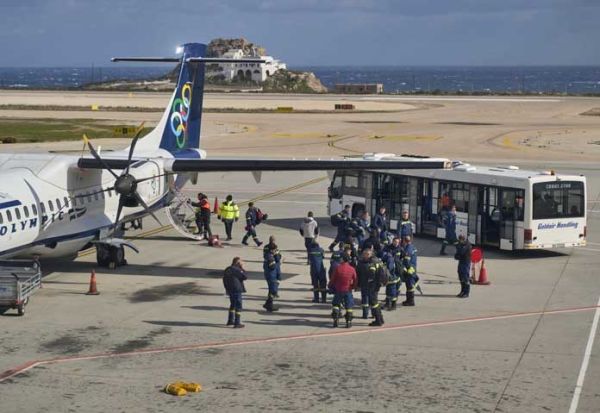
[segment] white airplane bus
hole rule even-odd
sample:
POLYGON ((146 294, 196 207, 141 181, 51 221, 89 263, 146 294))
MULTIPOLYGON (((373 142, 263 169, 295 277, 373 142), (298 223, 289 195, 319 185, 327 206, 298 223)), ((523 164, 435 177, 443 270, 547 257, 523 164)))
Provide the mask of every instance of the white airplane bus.
MULTIPOLYGON (((586 176, 556 174, 552 171, 539 171, 523 170, 515 166, 477 166, 454 161, 452 167, 426 171, 420 170, 390 171, 379 168, 357 171, 343 170, 335 173, 329 189, 329 210, 331 214, 337 213, 347 204, 353 206, 354 215, 365 209, 375 214, 379 207, 386 207, 391 221, 391 228, 395 230, 403 210, 408 210, 416 225, 416 233, 440 237, 445 237, 445 230, 441 224, 441 216, 454 204, 457 212, 457 233, 465 235, 472 243, 507 250, 546 249, 586 246, 586 176)), ((370 159, 397 159, 394 154, 372 154, 370 159)))
MULTIPOLYGON (((205 58, 206 45, 198 43, 187 43, 178 50, 181 56, 170 58, 114 58, 112 61, 180 63, 180 72, 176 87, 162 118, 154 129, 144 137, 136 136, 128 149, 109 153, 110 157, 101 156, 86 138, 92 157, 85 157, 51 154, 0 154, 0 258, 73 257, 79 251, 92 245, 96 246, 98 263, 103 266, 124 264, 124 245, 138 250, 130 243, 113 235, 122 223, 150 214, 169 205, 183 185, 191 179, 197 178, 199 172, 216 171, 235 171, 318 170, 371 169, 442 168, 447 166, 444 162, 428 161, 417 164, 401 159, 386 161, 358 160, 280 160, 258 159, 206 159, 206 152, 199 149, 200 137, 205 64, 232 60, 216 58, 205 58)), ((257 59, 236 59, 236 63, 261 62, 257 59)))

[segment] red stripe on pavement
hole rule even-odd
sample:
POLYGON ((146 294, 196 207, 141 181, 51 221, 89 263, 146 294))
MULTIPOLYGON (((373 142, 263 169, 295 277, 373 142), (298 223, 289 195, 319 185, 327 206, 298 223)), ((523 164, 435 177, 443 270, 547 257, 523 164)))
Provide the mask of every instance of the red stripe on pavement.
POLYGON ((456 319, 383 326, 375 328, 366 328, 343 331, 333 331, 309 334, 305 334, 226 341, 181 346, 134 350, 130 352, 114 353, 110 352, 79 356, 62 357, 28 362, 16 367, 0 373, 0 383, 8 379, 35 367, 48 364, 101 359, 108 358, 133 356, 205 349, 210 348, 218 348, 265 343, 271 343, 323 337, 332 337, 384 332, 403 329, 439 326, 473 322, 498 320, 541 315, 547 315, 578 312, 594 310, 600 306, 587 306, 541 311, 524 312, 456 319))

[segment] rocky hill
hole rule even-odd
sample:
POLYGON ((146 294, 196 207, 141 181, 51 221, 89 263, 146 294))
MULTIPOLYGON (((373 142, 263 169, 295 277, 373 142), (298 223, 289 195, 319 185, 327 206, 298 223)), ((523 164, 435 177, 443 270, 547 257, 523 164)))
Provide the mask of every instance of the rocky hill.
POLYGON ((289 93, 326 93, 327 89, 312 72, 298 72, 287 70, 278 70, 263 83, 263 92, 289 93))

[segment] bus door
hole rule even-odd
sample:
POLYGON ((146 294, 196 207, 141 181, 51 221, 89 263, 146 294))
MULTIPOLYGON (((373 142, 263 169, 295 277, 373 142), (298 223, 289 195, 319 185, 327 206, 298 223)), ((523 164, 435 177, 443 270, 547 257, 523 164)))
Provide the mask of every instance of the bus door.
POLYGON ((329 215, 334 215, 343 210, 343 176, 340 172, 336 172, 330 186, 328 191, 329 193, 329 215))
POLYGON ((437 198, 438 190, 438 181, 432 181, 428 179, 420 179, 420 190, 422 197, 422 205, 420 217, 421 227, 417 226, 417 231, 428 235, 437 236, 438 220, 438 196, 437 198))
POLYGON ((500 215, 500 240, 499 245, 500 249, 508 250, 519 249, 523 248, 524 233, 523 218, 523 201, 524 191, 519 189, 500 189, 499 205, 500 215))
POLYGON ((496 247, 500 247, 500 211, 498 207, 498 188, 481 186, 479 189, 478 215, 479 213, 480 243, 483 245, 487 245, 496 247))

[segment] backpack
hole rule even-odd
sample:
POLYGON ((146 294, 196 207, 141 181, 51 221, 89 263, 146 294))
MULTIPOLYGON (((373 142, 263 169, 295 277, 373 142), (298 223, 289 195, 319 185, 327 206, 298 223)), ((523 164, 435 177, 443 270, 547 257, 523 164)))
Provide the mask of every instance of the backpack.
POLYGON ((332 226, 336 227, 340 224, 339 223, 340 220, 338 214, 334 214, 330 216, 330 222, 332 226))
POLYGON ((382 264, 379 268, 378 272, 378 276, 379 282, 382 286, 386 286, 391 278, 389 270, 386 265, 382 263, 382 264))
POLYGON ((266 220, 268 218, 267 214, 263 213, 258 207, 256 213, 256 218, 259 223, 266 220))

